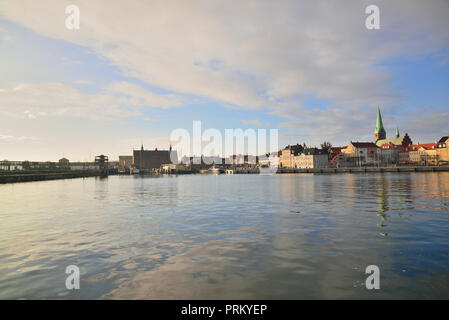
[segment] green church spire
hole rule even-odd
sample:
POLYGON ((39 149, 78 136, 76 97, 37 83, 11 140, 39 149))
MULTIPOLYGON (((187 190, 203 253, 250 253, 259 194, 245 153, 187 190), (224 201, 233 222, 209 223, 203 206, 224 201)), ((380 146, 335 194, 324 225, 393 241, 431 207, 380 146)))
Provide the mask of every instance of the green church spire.
POLYGON ((399 130, 400 129, 396 128, 396 138, 399 138, 400 136, 399 130))
POLYGON ((386 132, 383 126, 382 119, 380 111, 380 108, 378 107, 377 115, 377 119, 376 124, 375 133, 386 133, 386 132))

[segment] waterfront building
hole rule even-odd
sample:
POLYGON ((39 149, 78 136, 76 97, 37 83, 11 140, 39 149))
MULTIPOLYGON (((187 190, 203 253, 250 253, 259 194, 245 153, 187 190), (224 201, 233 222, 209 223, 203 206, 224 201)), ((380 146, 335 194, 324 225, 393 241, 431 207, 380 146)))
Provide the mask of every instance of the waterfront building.
POLYGON ((345 161, 351 163, 355 166, 368 165, 373 165, 379 163, 379 157, 378 153, 380 148, 372 142, 353 142, 351 141, 346 148, 341 150, 344 155, 345 161))
POLYGON ((443 136, 437 143, 437 148, 436 150, 439 164, 449 164, 449 135, 447 136, 443 136))
POLYGON ((2 160, 4 161, 0 161, 0 170, 3 171, 20 171, 24 169, 23 166, 23 162, 21 161, 14 161, 2 160))
POLYGON ((396 132, 394 137, 386 139, 386 131, 384 128, 381 115, 380 109, 378 107, 377 113, 377 117, 375 130, 374 135, 374 140, 375 144, 379 147, 386 144, 391 144, 405 148, 413 143, 407 133, 403 136, 400 136, 399 130, 400 129, 396 128, 396 132))
POLYGON ((169 174, 186 173, 192 172, 192 168, 191 167, 184 164, 175 164, 171 163, 173 164, 163 164, 160 168, 160 172, 165 174, 169 174))
POLYGON ((437 146, 437 142, 433 142, 435 143, 431 143, 419 144, 411 145, 399 152, 399 164, 422 165, 436 165, 438 162, 437 146))
POLYGON ((69 165, 70 170, 75 170, 86 171, 95 170, 95 171, 100 169, 100 165, 98 163, 90 162, 70 162, 69 165))
POLYGON ((311 168, 324 168, 329 166, 329 160, 328 153, 323 151, 316 148, 306 148, 299 154, 294 157, 294 168, 306 169, 311 168))
POLYGON ((281 168, 294 168, 294 157, 298 155, 302 152, 304 148, 302 145, 297 144, 295 145, 289 145, 282 150, 280 155, 279 164, 281 168))
POLYGON ((399 151, 403 149, 402 148, 392 143, 387 143, 382 145, 378 151, 379 158, 378 159, 380 164, 397 164, 399 160, 399 151))
POLYGON ((177 162, 177 156, 176 151, 172 151, 171 145, 169 150, 158 150, 156 147, 155 150, 144 150, 143 144, 140 150, 133 150, 133 166, 140 170, 149 170, 158 169, 164 164, 169 164, 175 162, 177 162))
POLYGON ((59 159, 58 163, 60 168, 68 168, 69 164, 69 160, 66 158, 63 158, 59 159))
POLYGON ((118 165, 120 170, 124 170, 129 169, 132 167, 133 160, 133 156, 119 156, 119 165, 118 165))

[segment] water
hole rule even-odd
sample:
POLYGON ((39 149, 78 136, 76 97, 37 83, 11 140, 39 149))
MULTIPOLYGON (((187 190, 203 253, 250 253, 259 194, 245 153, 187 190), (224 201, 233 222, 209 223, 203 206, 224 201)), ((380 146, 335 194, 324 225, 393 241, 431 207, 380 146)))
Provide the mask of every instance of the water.
POLYGON ((432 173, 339 174, 329 175, 189 175, 175 177, 145 178, 126 176, 112 176, 106 179, 92 178, 0 185, 0 299, 16 299, 20 298, 95 299, 125 298, 164 299, 350 299, 449 298, 449 173, 432 173), (81 275, 81 289, 69 291, 65 286, 65 268, 69 265, 78 265, 81 275), (380 267, 380 290, 366 290, 365 285, 365 267, 373 264, 380 267))

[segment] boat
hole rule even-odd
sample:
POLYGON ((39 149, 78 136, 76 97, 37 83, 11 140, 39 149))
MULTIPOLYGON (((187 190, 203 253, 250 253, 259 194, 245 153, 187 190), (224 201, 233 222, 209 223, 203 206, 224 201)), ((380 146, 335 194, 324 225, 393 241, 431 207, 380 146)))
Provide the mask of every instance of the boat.
POLYGON ((219 167, 214 166, 208 169, 210 170, 207 170, 211 173, 216 174, 218 175, 219 174, 225 173, 225 170, 224 169, 219 167))

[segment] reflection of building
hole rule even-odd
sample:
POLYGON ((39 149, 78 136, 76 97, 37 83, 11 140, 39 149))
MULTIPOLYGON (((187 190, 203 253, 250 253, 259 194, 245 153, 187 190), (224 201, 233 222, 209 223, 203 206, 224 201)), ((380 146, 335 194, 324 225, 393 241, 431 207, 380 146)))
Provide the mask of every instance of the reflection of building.
POLYGON ((329 164, 328 153, 323 151, 316 148, 306 148, 298 155, 294 157, 294 168, 323 168, 328 167, 329 164))
POLYGON ((169 150, 158 150, 157 148, 154 150, 144 150, 143 145, 142 145, 140 150, 133 150, 133 163, 134 167, 140 170, 147 170, 158 169, 164 164, 169 164, 173 162, 177 162, 177 158, 176 151, 172 151, 171 145, 169 150))

